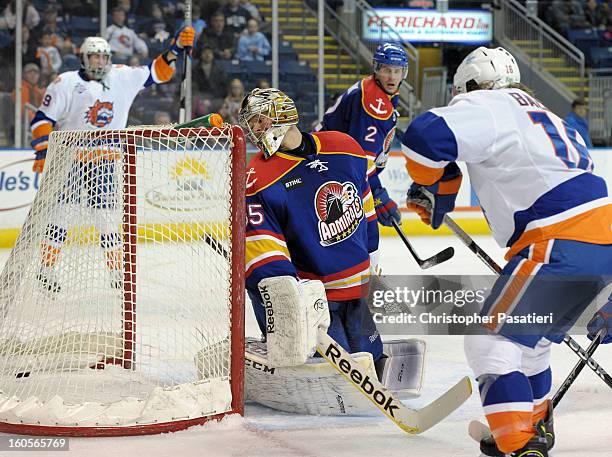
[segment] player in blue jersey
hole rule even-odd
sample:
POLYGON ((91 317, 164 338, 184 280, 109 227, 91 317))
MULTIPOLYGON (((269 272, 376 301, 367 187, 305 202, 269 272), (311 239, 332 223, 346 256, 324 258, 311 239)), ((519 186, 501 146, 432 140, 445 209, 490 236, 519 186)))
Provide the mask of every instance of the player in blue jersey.
POLYGON ((371 160, 368 172, 369 182, 374 199, 378 220, 382 225, 391 226, 392 219, 401 222, 401 216, 397 205, 390 197, 380 181, 379 175, 385 168, 390 145, 394 137, 398 115, 396 109, 399 98, 399 87, 408 74, 408 56, 401 45, 385 43, 378 46, 373 58, 373 74, 355 84, 339 97, 337 101, 325 114, 322 121, 314 130, 321 131, 338 131, 346 133, 358 142, 371 160))
POLYGON ((258 285, 265 278, 287 276, 296 279, 319 280, 323 283, 331 317, 329 334, 350 352, 371 352, 375 361, 382 355, 382 343, 365 302, 370 266, 376 263, 378 244, 378 231, 373 201, 367 178, 367 158, 360 145, 347 135, 337 132, 302 133, 297 129, 298 115, 294 102, 278 89, 255 89, 244 99, 240 113, 240 121, 250 140, 262 150, 247 166, 246 286, 262 333, 270 332, 267 310, 263 305, 258 285))

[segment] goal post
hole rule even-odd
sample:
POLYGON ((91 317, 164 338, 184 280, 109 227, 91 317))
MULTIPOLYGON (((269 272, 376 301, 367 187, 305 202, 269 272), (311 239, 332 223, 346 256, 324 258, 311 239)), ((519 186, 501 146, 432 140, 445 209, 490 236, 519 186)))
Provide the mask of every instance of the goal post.
POLYGON ((0 431, 32 435, 111 436, 149 434, 178 430, 232 413, 243 413, 245 194, 246 147, 242 130, 237 125, 208 128, 173 128, 169 126, 141 126, 118 130, 52 132, 40 188, 0 278, 0 431))

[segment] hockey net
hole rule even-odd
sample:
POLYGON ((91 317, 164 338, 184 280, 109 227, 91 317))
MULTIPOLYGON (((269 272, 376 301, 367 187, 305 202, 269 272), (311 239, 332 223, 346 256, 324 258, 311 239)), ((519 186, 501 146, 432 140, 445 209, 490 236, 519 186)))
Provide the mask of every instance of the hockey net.
POLYGON ((0 431, 29 434, 80 435, 87 436, 143 434, 176 430, 233 412, 243 413, 244 300, 245 144, 241 128, 227 125, 220 128, 135 127, 122 130, 52 132, 40 188, 14 248, 0 277, 0 431))

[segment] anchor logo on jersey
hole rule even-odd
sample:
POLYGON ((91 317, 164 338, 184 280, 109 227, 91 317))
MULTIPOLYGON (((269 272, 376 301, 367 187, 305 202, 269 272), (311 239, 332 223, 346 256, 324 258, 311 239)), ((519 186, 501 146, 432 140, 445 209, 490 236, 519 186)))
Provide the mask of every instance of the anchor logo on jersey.
POLYGON ((369 103, 369 107, 370 107, 372 111, 381 116, 386 115, 388 111, 385 107, 385 109, 381 109, 382 106, 385 105, 385 101, 381 98, 376 98, 377 106, 375 106, 371 103, 369 103))
POLYGON ((348 238, 354 234, 364 216, 364 212, 361 198, 357 189, 352 182, 347 182, 341 183, 334 181, 329 181, 320 186, 315 195, 314 201, 315 207, 315 211, 319 220, 318 226, 320 238, 320 244, 323 246, 329 246, 340 242, 348 238))
POLYGON ((252 166, 246 173, 246 188, 248 189, 254 185, 257 181, 257 178, 250 180, 251 176, 255 174, 255 170, 252 166))
POLYGON ((102 128, 108 125, 112 122, 114 115, 113 106, 113 102, 102 102, 97 99, 93 106, 88 109, 85 115, 86 122, 97 128, 102 128))

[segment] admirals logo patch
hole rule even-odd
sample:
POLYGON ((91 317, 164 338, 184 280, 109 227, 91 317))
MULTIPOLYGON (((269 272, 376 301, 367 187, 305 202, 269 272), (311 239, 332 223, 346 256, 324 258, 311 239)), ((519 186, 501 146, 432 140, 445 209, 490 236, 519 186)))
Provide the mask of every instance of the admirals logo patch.
POLYGON ((316 214, 319 220, 318 227, 320 238, 320 244, 323 246, 329 246, 340 242, 350 237, 357 229, 364 216, 364 212, 361 198, 358 191, 353 183, 349 182, 340 183, 335 181, 329 181, 319 187, 315 195, 314 202, 316 214))
POLYGON ((384 168, 388 160, 389 151, 390 147, 395 135, 396 128, 393 127, 386 137, 384 141, 382 150, 380 154, 376 157, 375 163, 378 168, 384 168))
POLYGON ((114 115, 113 106, 113 102, 102 102, 97 99, 93 106, 88 109, 85 115, 86 122, 95 127, 100 128, 104 127, 108 125, 112 122, 114 115))

